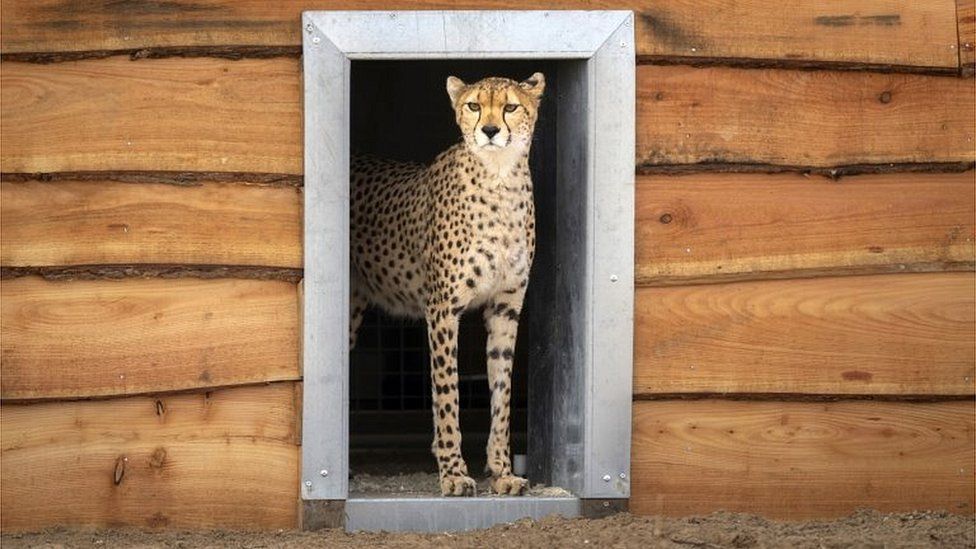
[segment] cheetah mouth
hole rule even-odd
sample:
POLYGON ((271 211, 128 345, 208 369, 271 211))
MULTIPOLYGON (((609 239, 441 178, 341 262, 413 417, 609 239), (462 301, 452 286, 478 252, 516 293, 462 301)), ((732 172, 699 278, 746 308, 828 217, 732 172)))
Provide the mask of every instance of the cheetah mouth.
POLYGON ((507 141, 502 144, 497 143, 493 141, 490 141, 481 146, 483 148, 489 150, 496 150, 501 149, 506 147, 510 143, 507 141))

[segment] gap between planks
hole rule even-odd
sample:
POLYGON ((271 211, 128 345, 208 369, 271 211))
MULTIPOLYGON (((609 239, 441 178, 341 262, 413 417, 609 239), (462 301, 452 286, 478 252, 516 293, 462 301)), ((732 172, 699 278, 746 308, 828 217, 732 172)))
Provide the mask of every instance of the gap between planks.
POLYGON ((102 265, 0 267, 0 280, 6 280, 29 276, 38 276, 49 281, 104 280, 149 278, 175 279, 180 278, 194 278, 207 279, 232 278, 258 280, 276 280, 297 283, 303 278, 303 268, 224 265, 148 264, 112 264, 102 265))
MULTIPOLYGON (((40 64, 48 64, 124 56, 133 61, 146 59, 185 58, 212 58, 233 60, 248 59, 288 58, 301 59, 302 46, 225 45, 221 46, 179 46, 55 52, 21 52, 0 54, 0 61, 40 64)), ((636 55, 637 65, 658 65, 663 66, 682 65, 696 67, 715 67, 720 66, 745 69, 762 69, 848 71, 913 74, 933 76, 964 77, 972 76, 971 71, 967 71, 962 67, 942 67, 836 61, 739 57, 719 57, 660 55, 636 55)))
POLYGON ((822 402, 867 401, 917 403, 929 403, 967 401, 976 402, 976 394, 868 394, 826 394, 804 393, 764 393, 742 392, 730 393, 700 392, 676 393, 642 393, 633 395, 633 401, 682 401, 707 400, 774 402, 822 402))
MULTIPOLYGON (((842 165, 827 167, 754 163, 702 162, 683 164, 665 164, 637 163, 634 175, 692 175, 702 173, 748 173, 765 174, 796 173, 821 176, 833 180, 860 175, 906 173, 961 173, 976 169, 976 161, 963 162, 891 163, 842 165)), ((15 182, 38 181, 46 182, 75 181, 111 181, 116 182, 170 184, 180 186, 195 186, 208 182, 232 183, 303 188, 305 178, 299 174, 242 172, 164 171, 140 170, 40 172, 0 172, 0 182, 15 182)))
POLYGON ((294 384, 298 392, 295 398, 300 398, 301 383, 303 378, 299 375, 290 378, 251 382, 223 384, 205 387, 152 391, 144 391, 120 394, 73 396, 25 397, 7 397, 0 399, 0 403, 6 406, 25 406, 57 402, 111 401, 132 398, 150 398, 163 399, 186 395, 208 395, 214 392, 252 387, 277 387, 283 384, 294 384))

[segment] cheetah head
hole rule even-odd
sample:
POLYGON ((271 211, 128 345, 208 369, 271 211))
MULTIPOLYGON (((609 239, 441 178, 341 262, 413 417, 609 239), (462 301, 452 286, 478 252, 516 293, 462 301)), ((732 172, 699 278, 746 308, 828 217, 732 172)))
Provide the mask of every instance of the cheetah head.
POLYGON ((456 119, 468 148, 479 155, 504 152, 523 154, 529 150, 537 117, 539 105, 545 86, 544 74, 538 72, 521 82, 499 77, 490 77, 469 85, 453 75, 447 79, 447 90, 456 113, 456 119))

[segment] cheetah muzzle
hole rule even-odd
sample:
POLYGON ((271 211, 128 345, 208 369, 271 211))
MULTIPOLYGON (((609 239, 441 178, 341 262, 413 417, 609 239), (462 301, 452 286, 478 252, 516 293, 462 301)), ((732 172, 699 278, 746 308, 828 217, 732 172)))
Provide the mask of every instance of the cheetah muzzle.
POLYGON ((510 457, 510 415, 511 377, 518 324, 534 254, 535 224, 532 185, 528 157, 545 81, 540 72, 521 82, 503 78, 487 78, 471 85, 449 76, 446 88, 464 140, 441 153, 430 166, 366 158, 353 158, 351 174, 351 310, 350 345, 354 347, 357 329, 367 306, 375 305, 394 315, 426 319, 430 351, 434 418, 433 452, 438 465, 441 493, 446 496, 472 496, 477 491, 461 453, 461 433, 459 427, 457 345, 459 318, 464 311, 482 307, 487 334, 487 371, 491 397, 491 428, 486 452, 492 492, 517 496, 525 491, 527 480, 513 475, 510 457))

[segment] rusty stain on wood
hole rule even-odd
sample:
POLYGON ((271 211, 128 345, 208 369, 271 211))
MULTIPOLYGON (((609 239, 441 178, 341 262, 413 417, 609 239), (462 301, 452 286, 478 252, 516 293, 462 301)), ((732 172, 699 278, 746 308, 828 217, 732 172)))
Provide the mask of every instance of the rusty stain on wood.
POLYGON ((166 449, 160 446, 156 448, 150 456, 148 462, 150 467, 154 469, 162 469, 164 465, 166 458, 167 454, 166 449))
POLYGON ((874 377, 872 373, 864 371, 856 370, 851 370, 842 372, 842 378, 845 380, 870 382, 874 377))

